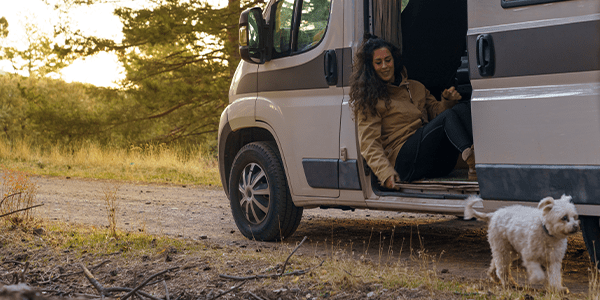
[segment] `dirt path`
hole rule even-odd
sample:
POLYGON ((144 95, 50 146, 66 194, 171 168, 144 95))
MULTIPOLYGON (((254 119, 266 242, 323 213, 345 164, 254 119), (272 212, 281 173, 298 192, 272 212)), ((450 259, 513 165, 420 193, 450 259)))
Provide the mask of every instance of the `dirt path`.
MULTIPOLYGON (((311 209, 304 211, 303 219, 296 233, 285 242, 293 244, 299 242, 303 236, 309 236, 309 242, 304 251, 314 252, 318 255, 326 255, 332 251, 342 251, 353 254, 354 259, 369 259, 375 261, 404 260, 411 264, 411 254, 427 253, 432 268, 436 268, 442 277, 461 280, 483 278, 490 260, 490 253, 484 223, 472 221, 464 221, 452 216, 357 210, 353 212, 334 210, 311 209)), ((228 201, 222 189, 175 185, 141 184, 91 180, 35 177, 39 187, 38 201, 45 203, 36 213, 48 219, 102 226, 108 225, 105 209, 104 190, 118 188, 118 228, 125 230, 144 230, 149 233, 199 239, 204 236, 213 242, 244 246, 254 242, 247 240, 238 232, 230 212, 228 201)), ((588 291, 588 273, 589 261, 582 238, 580 233, 569 241, 568 252, 563 265, 564 283, 573 293, 584 293, 588 291)), ((522 270, 519 275, 522 281, 522 270)))

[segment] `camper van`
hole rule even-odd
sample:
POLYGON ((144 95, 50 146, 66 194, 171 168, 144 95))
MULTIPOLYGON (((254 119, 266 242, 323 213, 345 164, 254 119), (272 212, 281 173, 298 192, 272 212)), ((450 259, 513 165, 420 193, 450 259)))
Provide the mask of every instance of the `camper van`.
POLYGON ((221 115, 218 140, 220 177, 237 226, 242 234, 251 239, 271 241, 291 236, 298 226, 304 209, 321 208, 387 210, 461 215, 464 208, 464 198, 477 193, 485 200, 476 209, 489 212, 508 205, 535 205, 545 196, 571 195, 580 215, 584 238, 593 259, 600 254, 600 223, 600 0, 394 0, 272 0, 263 8, 252 8, 241 13, 239 24, 241 61, 234 75, 229 92, 229 104, 221 115), (384 189, 361 157, 356 124, 348 100, 353 58, 366 33, 374 34, 400 47, 409 78, 419 81, 437 98, 444 89, 454 85, 471 107, 478 181, 467 180, 467 166, 458 158, 454 171, 444 178, 431 178, 398 184, 398 189, 384 189))

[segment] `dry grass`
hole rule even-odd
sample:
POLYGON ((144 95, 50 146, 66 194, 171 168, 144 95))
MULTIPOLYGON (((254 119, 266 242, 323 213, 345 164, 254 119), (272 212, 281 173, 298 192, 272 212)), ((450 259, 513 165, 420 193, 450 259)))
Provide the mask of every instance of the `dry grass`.
POLYGON ((106 209, 109 226, 108 228, 111 236, 118 239, 117 228, 117 214, 119 210, 118 200, 117 193, 119 188, 118 184, 116 185, 105 185, 103 188, 103 199, 105 203, 105 207, 106 209))
POLYGON ((102 146, 92 143, 85 143, 74 146, 66 146, 57 144, 45 147, 37 146, 25 140, 13 142, 5 140, 0 140, 0 163, 10 168, 38 175, 46 175, 88 178, 111 179, 139 182, 147 182, 189 184, 212 186, 220 186, 220 182, 217 159, 209 155, 206 149, 201 145, 193 147, 183 147, 163 144, 155 145, 132 146, 128 148, 102 146))
MULTIPOLYGON (((263 243, 248 241, 245 247, 228 246, 188 239, 179 239, 133 232, 119 232, 120 239, 113 238, 109 229, 55 222, 39 222, 46 229, 43 235, 36 235, 27 230, 9 229, 0 238, 0 258, 4 260, 14 260, 13 256, 22 253, 9 250, 28 249, 29 259, 37 269, 31 270, 31 276, 45 272, 55 272, 56 266, 69 267, 78 263, 94 264, 109 257, 122 274, 142 274, 146 276, 157 271, 148 269, 153 266, 163 269, 174 266, 195 266, 202 262, 200 267, 192 267, 184 270, 168 280, 172 293, 185 288, 193 297, 205 288, 217 286, 223 281, 227 287, 236 284, 219 278, 218 274, 245 276, 249 274, 274 274, 286 259, 295 245, 263 243), (171 254, 172 260, 164 259, 171 254)), ((389 259, 383 260, 379 257, 367 257, 357 260, 337 246, 333 241, 333 252, 325 256, 312 252, 311 244, 304 244, 289 261, 286 271, 303 270, 316 266, 324 260, 324 264, 305 275, 299 276, 286 276, 279 279, 264 279, 250 281, 244 286, 245 290, 269 292, 282 288, 299 290, 299 297, 280 297, 284 299, 305 299, 308 293, 317 299, 366 299, 367 294, 372 293, 379 299, 396 299, 401 296, 412 299, 564 299, 562 295, 533 290, 504 289, 483 279, 470 281, 441 279, 434 266, 440 258, 428 255, 425 250, 413 250, 412 267, 399 259, 389 259)), ((110 269, 95 271, 99 278, 120 278, 108 276, 110 269)), ((590 295, 568 295, 567 299, 597 299, 590 295)), ((68 279, 61 284, 72 287, 80 285, 68 279)))
POLYGON ((23 172, 10 169, 6 169, 2 168, 1 172, 0 201, 0 215, 6 215, 2 219, 6 222, 13 225, 27 225, 33 221, 33 218, 31 212, 28 208, 34 206, 37 193, 37 185, 30 179, 29 175, 23 172))

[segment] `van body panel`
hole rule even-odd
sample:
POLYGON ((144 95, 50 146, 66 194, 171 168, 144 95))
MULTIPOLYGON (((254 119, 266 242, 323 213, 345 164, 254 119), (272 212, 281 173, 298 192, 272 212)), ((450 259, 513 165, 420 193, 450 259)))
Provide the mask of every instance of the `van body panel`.
MULTIPOLYGON (((493 39, 496 66, 493 78, 578 72, 600 70, 600 14, 596 14, 574 18, 558 19, 528 23, 517 26, 492 26, 469 31, 468 41, 470 49, 477 49, 475 42, 480 33, 490 34, 493 39)), ((470 72, 472 80, 482 78, 477 69, 477 51, 470 51, 469 61, 473 62, 470 66, 470 72)))
POLYGON ((532 5, 512 8, 501 8, 501 0, 468 0, 468 22, 470 30, 480 27, 484 27, 517 23, 522 23, 561 18, 578 17, 596 13, 600 13, 600 2, 596 0, 579 0, 563 1, 536 5, 532 5))
POLYGON ((254 126, 255 120, 255 114, 256 96, 250 96, 248 97, 240 97, 230 104, 228 111, 227 109, 228 118, 231 128, 234 132, 240 128, 250 127, 254 126))
POLYGON ((229 103, 234 102, 238 97, 249 96, 245 94, 250 94, 257 95, 257 87, 258 83, 257 76, 258 65, 253 64, 243 61, 242 60, 236 69, 232 80, 229 91, 229 103))
POLYGON ((484 1, 469 1, 469 16, 468 45, 471 80, 473 91, 471 99, 478 180, 482 197, 486 199, 515 201, 536 202, 546 196, 559 197, 564 193, 572 195, 577 204, 594 204, 600 193, 597 189, 600 163, 600 1, 580 0, 557 2, 506 9, 502 8, 499 1, 484 1), (493 75, 482 76, 477 67, 478 38, 484 34, 491 36, 493 41, 495 69, 493 75))
POLYGON ((575 84, 489 89, 478 89, 474 91, 472 100, 473 120, 475 126, 474 138, 477 149, 477 164, 516 164, 555 165, 600 165, 600 82, 575 84))

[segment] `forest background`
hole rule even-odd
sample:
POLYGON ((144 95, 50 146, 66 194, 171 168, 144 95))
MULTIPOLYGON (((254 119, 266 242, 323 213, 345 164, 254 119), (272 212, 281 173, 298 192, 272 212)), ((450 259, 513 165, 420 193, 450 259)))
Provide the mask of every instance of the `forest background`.
POLYGON ((54 36, 42 35, 31 25, 23 39, 28 45, 26 49, 11 47, 3 43, 11 29, 7 19, 0 14, 0 60, 8 60, 21 75, 7 73, 0 75, 0 139, 10 144, 25 140, 30 144, 44 148, 52 146, 76 147, 84 143, 92 143, 96 145, 127 148, 133 145, 157 144, 204 145, 207 151, 214 151, 220 114, 227 104, 229 84, 240 59, 237 43, 239 14, 246 8, 265 4, 261 1, 229 0, 227 6, 216 9, 205 0, 148 0, 144 8, 119 7, 119 1, 103 0, 45 0, 47 4, 65 17, 54 26, 54 36), (91 56, 100 52, 114 52, 125 69, 125 77, 116 88, 98 87, 90 84, 70 83, 48 76, 67 66, 78 58, 91 56), (69 10, 109 1, 115 4, 114 14, 122 21, 122 41, 87 35, 71 24, 67 18, 69 10))

